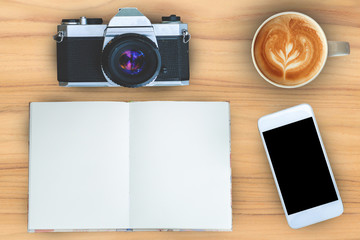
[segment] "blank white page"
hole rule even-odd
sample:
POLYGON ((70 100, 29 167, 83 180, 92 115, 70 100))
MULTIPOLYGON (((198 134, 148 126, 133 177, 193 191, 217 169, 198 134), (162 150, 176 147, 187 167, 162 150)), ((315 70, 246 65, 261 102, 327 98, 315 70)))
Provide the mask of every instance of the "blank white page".
POLYGON ((178 229, 231 230, 232 224, 231 195, 230 144, 230 121, 229 104, 225 102, 135 102, 130 104, 130 228, 153 229, 178 229))
POLYGON ((31 103, 30 110, 29 188, 29 205, 28 230, 41 229, 69 230, 76 229, 104 229, 127 228, 129 224, 129 113, 128 104, 112 102, 69 102, 47 103, 31 103))

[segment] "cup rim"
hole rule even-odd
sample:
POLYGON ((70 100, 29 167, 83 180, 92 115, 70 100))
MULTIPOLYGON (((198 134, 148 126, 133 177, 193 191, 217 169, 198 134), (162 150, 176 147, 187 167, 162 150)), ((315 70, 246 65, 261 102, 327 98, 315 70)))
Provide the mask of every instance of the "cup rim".
POLYGON ((251 50, 252 60, 255 67, 257 71, 264 80, 275 86, 282 88, 297 88, 306 85, 311 82, 320 74, 324 67, 328 57, 328 45, 326 36, 321 26, 314 19, 307 15, 299 12, 293 11, 285 11, 287 12, 283 12, 277 13, 269 17, 264 21, 262 23, 257 29, 255 33, 252 41, 251 50), (274 82, 268 78, 262 73, 257 65, 254 54, 254 47, 257 36, 263 26, 271 20, 277 17, 282 15, 286 15, 287 14, 293 14, 302 16, 308 19, 316 25, 319 29, 325 40, 325 59, 320 69, 316 75, 315 75, 309 80, 303 83, 296 85, 285 85, 279 84, 274 82))

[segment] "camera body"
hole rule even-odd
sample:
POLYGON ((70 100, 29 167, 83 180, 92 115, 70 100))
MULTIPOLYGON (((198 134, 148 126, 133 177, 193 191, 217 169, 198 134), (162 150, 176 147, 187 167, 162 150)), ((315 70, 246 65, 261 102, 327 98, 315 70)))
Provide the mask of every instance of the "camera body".
POLYGON ((187 24, 181 22, 180 17, 173 15, 162 18, 162 23, 153 24, 135 8, 123 8, 106 24, 102 24, 102 18, 63 19, 62 24, 58 26, 58 33, 53 37, 57 42, 57 64, 59 85, 70 87, 110 87, 119 86, 130 87, 153 86, 172 86, 189 85, 189 45, 190 35, 187 30, 187 24))

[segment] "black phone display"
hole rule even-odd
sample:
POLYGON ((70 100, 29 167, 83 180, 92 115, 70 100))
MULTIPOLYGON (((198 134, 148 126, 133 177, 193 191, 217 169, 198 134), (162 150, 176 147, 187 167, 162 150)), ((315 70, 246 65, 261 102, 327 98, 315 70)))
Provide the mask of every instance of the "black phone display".
POLYGON ((311 117, 305 119, 263 132, 263 135, 278 183, 288 215, 292 214, 334 201, 338 200, 337 195, 322 148, 314 123, 313 118, 311 117))

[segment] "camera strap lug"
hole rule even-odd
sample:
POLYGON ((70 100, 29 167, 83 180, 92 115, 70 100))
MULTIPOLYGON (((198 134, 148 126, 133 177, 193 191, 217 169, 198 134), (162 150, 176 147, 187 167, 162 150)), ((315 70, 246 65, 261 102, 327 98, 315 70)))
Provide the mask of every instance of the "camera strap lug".
POLYGON ((63 41, 64 37, 64 32, 63 31, 59 31, 56 35, 53 36, 53 38, 57 43, 61 43, 63 41))
POLYGON ((191 38, 191 36, 189 32, 185 29, 182 30, 183 39, 183 43, 185 43, 185 44, 189 42, 191 38))

